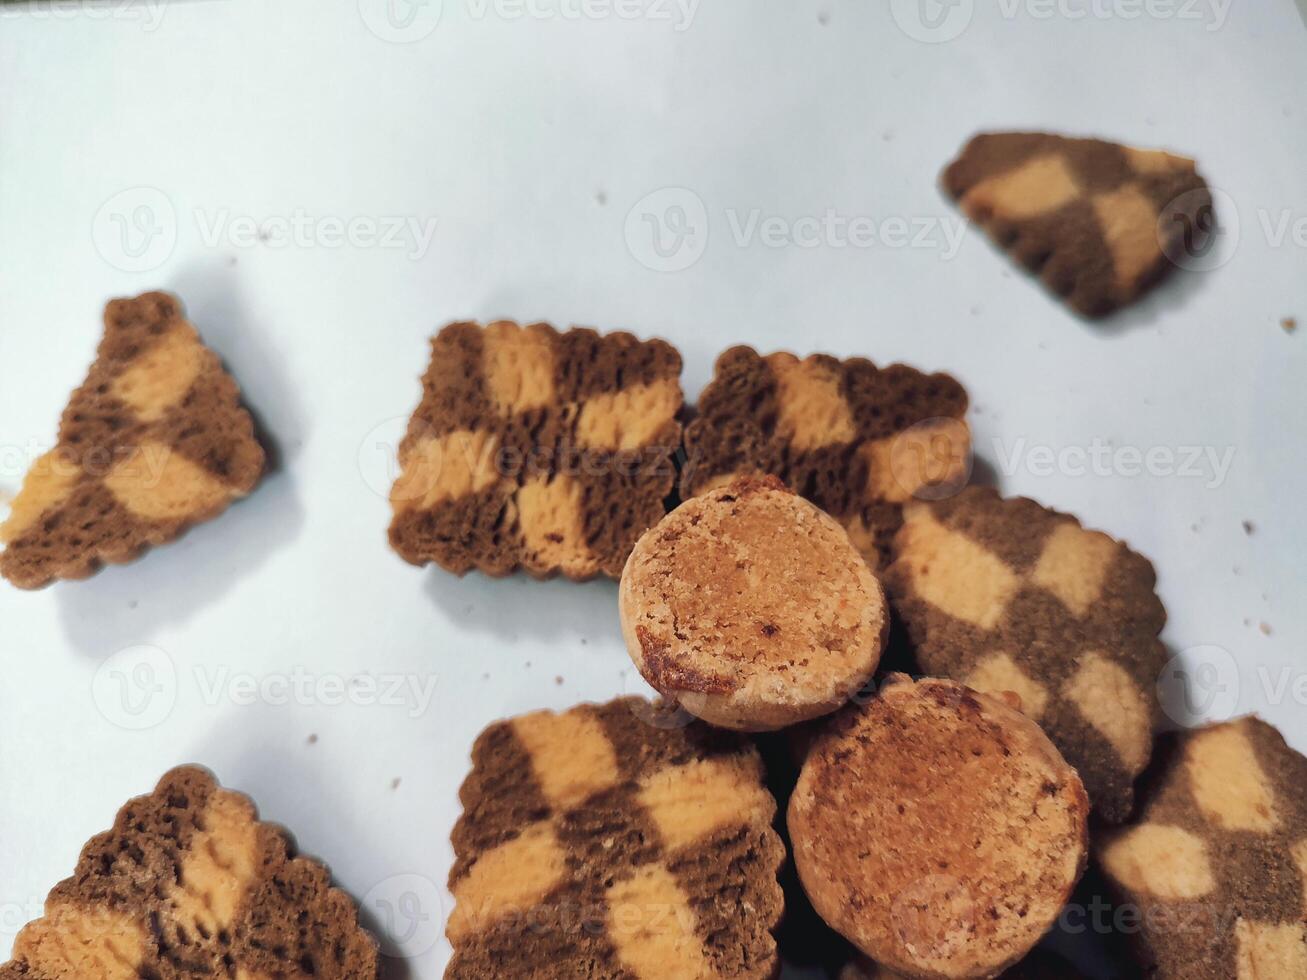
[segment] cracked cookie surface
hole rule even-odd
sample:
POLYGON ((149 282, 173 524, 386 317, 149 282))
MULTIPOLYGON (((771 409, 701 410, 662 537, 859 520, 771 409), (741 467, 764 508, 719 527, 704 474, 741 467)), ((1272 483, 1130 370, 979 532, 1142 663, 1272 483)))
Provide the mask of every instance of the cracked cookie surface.
POLYGON ((835 711, 862 687, 878 665, 890 621, 881 587, 839 523, 773 478, 743 478, 687 501, 642 536, 629 558, 618 592, 622 629, 630 657, 654 689, 714 725, 746 731, 774 730, 835 711))
POLYGON ((822 918, 866 955, 891 970, 914 978, 991 978, 1025 957, 1059 916, 1086 864, 1088 804, 1080 779, 1038 727, 1007 702, 949 681, 891 675, 878 697, 838 714, 807 755, 787 813, 795 863, 804 889, 822 918))

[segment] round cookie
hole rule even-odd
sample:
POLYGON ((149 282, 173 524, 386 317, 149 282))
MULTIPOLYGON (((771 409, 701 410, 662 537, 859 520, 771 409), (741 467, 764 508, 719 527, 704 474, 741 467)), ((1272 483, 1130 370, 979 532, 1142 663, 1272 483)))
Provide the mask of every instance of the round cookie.
POLYGON ((884 645, 888 624, 887 605, 880 585, 839 524, 773 477, 744 478, 685 502, 639 539, 626 565, 620 585, 620 610, 624 640, 637 669, 654 688, 701 718, 724 728, 754 731, 774 730, 829 713, 845 703, 873 674, 884 645))
POLYGON ((990 978, 1021 960, 1054 923, 1086 865, 1088 802, 1081 780, 1035 723, 1014 707, 1017 698, 984 695, 950 681, 892 675, 878 698, 840 715, 809 753, 788 808, 788 823, 797 871, 813 906, 826 922, 889 971, 916 978, 990 978))

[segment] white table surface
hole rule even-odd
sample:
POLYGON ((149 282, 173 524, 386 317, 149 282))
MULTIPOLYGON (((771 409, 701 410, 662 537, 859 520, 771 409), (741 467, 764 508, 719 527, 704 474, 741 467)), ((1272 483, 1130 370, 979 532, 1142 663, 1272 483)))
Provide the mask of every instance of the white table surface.
POLYGON ((283 464, 246 503, 136 564, 33 594, 0 587, 0 949, 121 804, 177 762, 198 761, 253 798, 373 910, 412 892, 419 914, 398 919, 411 977, 438 978, 449 949, 439 937, 458 788, 473 737, 495 717, 638 690, 618 635, 614 585, 454 577, 405 565, 386 548, 388 445, 416 402, 430 334, 452 318, 548 319, 667 337, 683 351, 688 396, 707 382, 715 354, 732 344, 863 355, 954 372, 971 390, 977 454, 1006 492, 1031 495, 1124 538, 1155 561, 1170 620, 1164 638, 1208 689, 1207 717, 1258 711, 1307 751, 1304 462, 1307 336, 1281 329, 1282 317, 1307 318, 1306 30, 1291 0, 1058 0, 958 1, 933 32, 906 2, 704 0, 700 3, 473 0, 358 2, 203 0, 0 9, 0 490, 16 491, 28 460, 52 441, 59 412, 93 355, 105 299, 160 287, 179 292, 206 339, 227 361, 277 444, 283 464), (1219 194, 1227 230, 1221 268, 1183 276, 1136 309, 1096 327, 1072 317, 970 230, 937 191, 936 172, 975 130, 1043 127, 1168 147, 1195 157, 1219 194), (405 693, 338 704, 338 688, 365 672, 402 682, 405 693), (830 215, 876 233, 858 245, 810 220, 830 215), (924 248, 903 244, 890 218, 927 230, 924 248), (647 213, 665 218, 663 247, 652 249, 647 213), (153 700, 129 688, 154 667, 153 700))

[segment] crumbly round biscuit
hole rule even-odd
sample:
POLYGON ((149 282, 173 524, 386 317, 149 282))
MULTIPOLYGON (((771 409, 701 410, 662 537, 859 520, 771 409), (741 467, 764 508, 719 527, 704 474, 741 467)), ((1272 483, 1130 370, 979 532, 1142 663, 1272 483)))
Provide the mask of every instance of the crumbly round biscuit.
POLYGON ((788 826, 799 877, 817 913, 863 952, 895 973, 917 978, 991 978, 1022 959, 1054 923, 1086 865, 1088 802, 1081 780, 1039 728, 1012 705, 1018 699, 987 696, 950 681, 892 675, 879 697, 838 717, 809 753, 788 809, 788 826))
POLYGON ((773 477, 742 479, 686 502, 640 538, 626 565, 620 585, 620 614, 627 648, 638 670, 653 687, 694 714, 721 727, 752 731, 774 730, 832 712, 846 702, 873 674, 884 645, 888 624, 887 606, 880 584, 838 523, 773 477))

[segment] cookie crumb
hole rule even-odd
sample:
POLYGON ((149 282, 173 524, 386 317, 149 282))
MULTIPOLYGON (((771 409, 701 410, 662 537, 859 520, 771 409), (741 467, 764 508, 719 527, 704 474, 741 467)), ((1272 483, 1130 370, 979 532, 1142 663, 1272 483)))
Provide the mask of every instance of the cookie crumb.
POLYGON ((392 791, 397 789, 401 784, 401 777, 395 777, 391 783, 391 787, 392 791))
POLYGON ((564 679, 561 675, 555 676, 555 684, 561 687, 564 683, 564 679))
POLYGON ((319 736, 315 733, 311 733, 307 738, 307 744, 312 745, 316 744, 319 740, 319 736))
POLYGON ((1259 624, 1259 629, 1262 634, 1268 637, 1272 635, 1272 627, 1266 622, 1264 621, 1259 624))
POLYGON ((1292 333, 1296 330, 1297 326, 1296 318, 1292 317, 1286 317, 1281 320, 1281 326, 1284 331, 1288 333, 1292 333))
POLYGON ((1242 526, 1245 534, 1250 536, 1254 533, 1255 527, 1253 523, 1249 520, 1242 521, 1242 526))
POLYGON ((825 26, 829 24, 830 20, 830 12, 825 10, 817 12, 817 20, 820 25, 825 26))
POLYGON ((606 206, 608 199, 608 197, 605 191, 601 190, 596 192, 595 197, 596 202, 601 206, 606 206))

